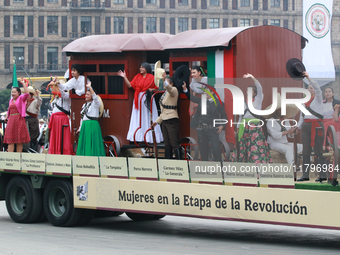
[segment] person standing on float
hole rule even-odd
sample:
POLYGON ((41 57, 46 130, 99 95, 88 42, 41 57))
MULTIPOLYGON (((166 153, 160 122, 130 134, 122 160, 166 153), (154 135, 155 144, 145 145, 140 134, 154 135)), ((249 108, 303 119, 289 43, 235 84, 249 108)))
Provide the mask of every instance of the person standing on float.
MULTIPOLYGON (((140 65, 140 73, 135 76, 131 82, 130 82, 126 76, 125 69, 123 73, 120 69, 117 74, 125 79, 124 80, 128 88, 132 88, 135 90, 134 97, 134 101, 131 116, 129 130, 127 136, 127 140, 134 142, 134 134, 137 129, 140 125, 140 111, 142 111, 141 118, 142 118, 141 125, 141 129, 138 130, 135 137, 136 142, 144 142, 144 135, 146 131, 150 128, 151 121, 150 120, 150 113, 149 109, 145 106, 146 96, 144 95, 142 101, 140 99, 146 90, 152 91, 159 88, 154 84, 154 76, 151 74, 152 70, 150 64, 145 62, 140 65)), ((159 143, 163 141, 162 133, 159 124, 155 128, 156 143, 159 143)), ((153 109, 152 116, 152 123, 155 122, 158 117, 157 107, 155 101, 152 101, 152 108, 153 109)), ((148 132, 146 136, 146 142, 153 143, 153 141, 151 132, 148 132)))

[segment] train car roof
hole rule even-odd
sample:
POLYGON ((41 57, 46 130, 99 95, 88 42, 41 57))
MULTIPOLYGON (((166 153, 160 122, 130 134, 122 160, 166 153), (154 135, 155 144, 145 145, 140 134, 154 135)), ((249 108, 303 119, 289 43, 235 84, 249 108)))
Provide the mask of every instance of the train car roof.
POLYGON ((173 49, 180 49, 201 48, 222 46, 228 46, 231 39, 235 37, 239 33, 252 27, 233 27, 231 28, 204 29, 202 30, 190 30, 177 34, 166 42, 163 47, 164 50, 173 49))
POLYGON ((146 34, 119 34, 101 35, 97 35, 87 36, 76 40, 70 43, 63 48, 63 52, 86 53, 112 52, 133 51, 161 51, 163 47, 164 43, 174 36, 169 34, 163 33, 150 33, 146 34))

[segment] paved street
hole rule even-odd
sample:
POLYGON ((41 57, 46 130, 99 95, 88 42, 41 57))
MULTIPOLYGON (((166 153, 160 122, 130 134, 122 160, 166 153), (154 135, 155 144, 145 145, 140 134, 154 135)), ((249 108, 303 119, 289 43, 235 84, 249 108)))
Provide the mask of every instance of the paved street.
POLYGON ((218 221, 181 217, 168 216, 159 221, 133 222, 124 215, 118 217, 95 219, 88 225, 83 227, 63 228, 54 227, 47 222, 36 224, 16 224, 8 216, 4 201, 0 201, 0 254, 115 254, 228 254, 333 254, 339 254, 340 246, 340 231, 278 226, 236 222, 218 221))

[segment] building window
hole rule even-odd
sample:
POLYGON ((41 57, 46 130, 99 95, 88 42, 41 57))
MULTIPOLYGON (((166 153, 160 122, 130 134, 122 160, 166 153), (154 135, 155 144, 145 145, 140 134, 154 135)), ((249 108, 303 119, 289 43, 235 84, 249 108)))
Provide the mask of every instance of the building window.
POLYGON ((240 27, 250 26, 250 19, 240 19, 240 27))
POLYGON ((272 18, 271 23, 270 25, 275 26, 280 26, 280 20, 278 19, 273 19, 272 18))
POLYGON ((124 17, 114 17, 114 33, 116 34, 120 33, 124 33, 124 17))
POLYGON ((188 30, 188 18, 178 18, 178 33, 183 32, 188 30))
POLYGON ((178 0, 178 5, 188 5, 188 0, 178 0))
POLYGON ((47 19, 47 33, 50 34, 58 34, 58 17, 56 16, 48 16, 47 19))
POLYGON ((210 6, 219 6, 219 0, 210 0, 210 6))
POLYGON ((58 70, 58 48, 56 47, 47 47, 47 69, 50 70, 58 70))
POLYGON ((58 0, 47 0, 47 3, 58 3, 58 0))
POLYGON ((241 0, 241 7, 249 7, 250 5, 250 0, 241 0))
POLYGON ((147 17, 146 20, 146 33, 156 33, 156 17, 147 17))
POLYGON ((146 0, 146 4, 156 4, 156 0, 146 0))
POLYGON ((280 7, 280 0, 271 0, 271 7, 280 7))
POLYGON ((124 0, 114 0, 114 3, 117 4, 124 4, 124 0))
POLYGON ((91 34, 91 26, 92 28, 91 16, 82 16, 81 19, 81 34, 82 32, 81 36, 83 37, 84 36, 89 36, 87 35, 91 34))
POLYGON ((24 2, 24 0, 13 0, 13 2, 24 2))
POLYGON ((19 66, 21 65, 22 67, 24 64, 24 47, 13 47, 13 57, 15 60, 16 65, 19 66))
POLYGON ((219 19, 217 18, 210 18, 209 21, 209 28, 219 28, 219 19))
POLYGON ((13 34, 24 34, 24 16, 13 16, 13 34))

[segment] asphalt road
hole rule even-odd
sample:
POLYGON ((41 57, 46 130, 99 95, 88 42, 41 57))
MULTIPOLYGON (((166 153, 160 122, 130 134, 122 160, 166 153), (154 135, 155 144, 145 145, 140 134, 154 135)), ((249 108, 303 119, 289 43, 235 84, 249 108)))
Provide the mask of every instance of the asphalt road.
POLYGON ((168 216, 158 221, 134 222, 124 215, 117 217, 94 219, 89 225, 81 227, 65 228, 54 227, 48 222, 33 224, 18 224, 13 222, 8 215, 4 201, 0 201, 0 254, 83 254, 177 254, 300 254, 340 254, 340 231, 268 225, 249 223, 207 220, 183 217, 168 216))

